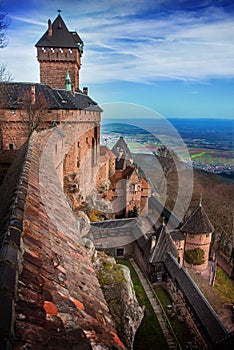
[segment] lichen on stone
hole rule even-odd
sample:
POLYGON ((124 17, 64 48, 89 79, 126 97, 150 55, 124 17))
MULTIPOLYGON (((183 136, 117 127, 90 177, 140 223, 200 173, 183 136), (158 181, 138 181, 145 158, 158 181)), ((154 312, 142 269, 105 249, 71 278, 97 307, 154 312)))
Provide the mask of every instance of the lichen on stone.
POLYGON ((110 312, 113 318, 118 334, 120 338, 128 349, 133 349, 133 345, 135 334, 141 322, 144 315, 144 310, 139 304, 136 298, 134 288, 132 283, 129 269, 125 265, 117 264, 114 258, 108 256, 103 253, 98 252, 95 264, 99 281, 103 291, 104 296, 108 304, 110 312))

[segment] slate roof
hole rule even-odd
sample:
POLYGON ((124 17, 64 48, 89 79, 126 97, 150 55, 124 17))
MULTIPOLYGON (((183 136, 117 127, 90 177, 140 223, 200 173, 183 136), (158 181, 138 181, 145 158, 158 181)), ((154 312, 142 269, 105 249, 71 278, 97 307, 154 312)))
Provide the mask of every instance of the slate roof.
POLYGON ((121 136, 113 147, 112 150, 112 151, 115 155, 118 158, 121 154, 121 158, 123 158, 131 160, 133 159, 131 152, 127 145, 127 144, 122 136, 121 136), (121 153, 122 151, 122 155, 121 153))
POLYGON ((121 219, 107 220, 99 222, 91 222, 90 228, 88 236, 94 243, 97 248, 105 248, 122 246, 130 243, 143 236, 144 234, 140 225, 137 218, 132 218, 128 219, 121 219))
MULTIPOLYGON (((172 212, 165 207, 158 199, 153 196, 152 195, 149 199, 149 208, 153 210, 156 210, 160 216, 165 218, 168 223, 167 226, 170 229, 178 228, 180 226, 181 222, 179 218, 172 212)), ((155 216, 154 214, 153 216, 155 216)))
POLYGON ((177 282, 189 305, 192 309, 197 318, 211 341, 215 344, 222 339, 226 338, 228 334, 226 329, 221 322, 213 309, 190 276, 183 267, 178 264, 172 254, 168 252, 164 261, 165 265, 173 280, 177 282))
POLYGON ((170 230, 170 234, 173 240, 176 241, 176 240, 183 241, 185 240, 185 236, 183 232, 179 229, 176 229, 171 231, 170 230))
POLYGON ((83 46, 83 42, 77 33, 73 31, 74 32, 69 32, 60 14, 57 17, 52 24, 52 36, 48 36, 48 29, 41 38, 36 44, 35 46, 38 47, 49 47, 70 48, 79 48, 79 44, 83 46))
POLYGON ((1 108, 6 109, 24 109, 27 102, 27 96, 30 97, 31 91, 32 86, 35 86, 36 105, 40 106, 44 106, 48 109, 75 109, 100 111, 101 113, 102 110, 95 101, 94 101, 87 95, 80 92, 73 93, 64 89, 53 89, 47 85, 36 83, 5 82, 0 84, 1 108))
POLYGON ((180 229, 183 233, 184 232, 191 234, 198 234, 211 233, 215 230, 209 219, 206 213, 201 205, 199 205, 192 213, 185 222, 180 229))
POLYGON ((176 259, 178 256, 178 252, 172 239, 170 234, 167 229, 165 224, 162 224, 158 229, 156 233, 157 241, 155 246, 151 254, 149 261, 152 264, 163 262, 167 253, 170 252, 176 259))

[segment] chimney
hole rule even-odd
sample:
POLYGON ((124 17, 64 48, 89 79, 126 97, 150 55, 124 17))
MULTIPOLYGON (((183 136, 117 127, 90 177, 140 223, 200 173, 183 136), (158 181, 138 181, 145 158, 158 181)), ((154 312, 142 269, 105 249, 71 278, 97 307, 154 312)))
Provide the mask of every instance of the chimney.
POLYGON ((48 36, 51 37, 52 35, 52 23, 50 19, 48 21, 48 36))
POLYGON ((35 105, 36 99, 35 90, 35 86, 33 83, 31 86, 31 104, 34 105, 35 105))
POLYGON ((83 94, 88 95, 88 87, 83 87, 83 94))

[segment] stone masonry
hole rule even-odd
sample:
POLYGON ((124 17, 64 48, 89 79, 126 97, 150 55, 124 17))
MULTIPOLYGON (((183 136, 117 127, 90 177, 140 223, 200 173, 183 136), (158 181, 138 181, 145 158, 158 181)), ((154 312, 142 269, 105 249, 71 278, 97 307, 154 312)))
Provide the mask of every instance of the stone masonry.
POLYGON ((125 349, 117 335, 98 281, 86 250, 82 244, 78 228, 78 222, 67 202, 63 192, 61 180, 59 176, 61 163, 64 156, 64 135, 58 127, 38 133, 34 132, 30 138, 28 146, 20 151, 16 160, 10 169, 2 188, 6 196, 0 206, 1 220, 1 239, 0 262, 2 280, 0 293, 1 301, 0 323, 1 349, 9 348, 18 349, 82 349, 125 349), (56 154, 56 144, 61 152, 56 154))

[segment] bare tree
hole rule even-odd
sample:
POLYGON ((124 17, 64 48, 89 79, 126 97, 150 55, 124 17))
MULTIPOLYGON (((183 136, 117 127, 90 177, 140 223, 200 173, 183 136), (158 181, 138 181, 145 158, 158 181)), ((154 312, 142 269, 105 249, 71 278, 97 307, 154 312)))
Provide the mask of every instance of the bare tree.
POLYGON ((167 199, 167 203, 170 198, 170 202, 173 198, 173 202, 176 197, 177 191, 177 181, 178 181, 176 169, 176 165, 175 161, 177 160, 177 157, 173 151, 169 150, 166 146, 163 145, 159 148, 158 148, 156 152, 153 152, 153 154, 161 166, 162 172, 161 170, 161 174, 158 179, 156 186, 159 196, 165 196, 166 185, 167 187, 167 194, 170 195, 167 199), (168 180, 172 180, 173 184, 173 196, 171 195, 170 182, 172 182, 168 180))
POLYGON ((0 67, 0 82, 9 82, 13 80, 13 76, 9 73, 7 69, 7 65, 5 64, 1 64, 0 67))
POLYGON ((38 92, 36 96, 35 85, 31 85, 31 90, 27 92, 24 91, 23 95, 19 98, 17 102, 20 106, 22 111, 24 122, 27 124, 28 128, 28 134, 29 138, 30 136, 34 130, 38 129, 42 125, 43 121, 43 117, 45 114, 48 108, 48 104, 44 95, 39 93, 38 92))
MULTIPOLYGON (((10 22, 9 18, 8 18, 6 13, 3 13, 0 9, 0 48, 4 48, 7 44, 6 33, 6 28, 9 26, 10 22)), ((0 82, 7 81, 12 81, 13 79, 12 75, 7 71, 7 65, 5 64, 0 64, 0 82)), ((0 8, 2 4, 0 2, 0 8)))
MULTIPOLYGON (((6 28, 9 26, 10 22, 9 18, 8 18, 6 13, 5 13, 0 10, 0 48, 2 48, 6 46, 7 45, 6 32, 6 28)), ((1 7, 1 2, 0 5, 1 7)))

